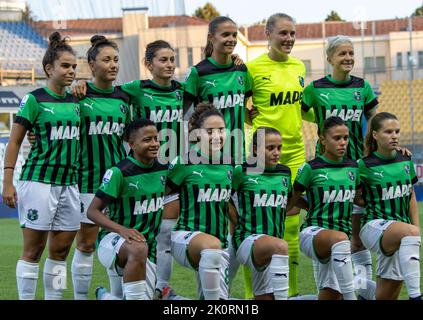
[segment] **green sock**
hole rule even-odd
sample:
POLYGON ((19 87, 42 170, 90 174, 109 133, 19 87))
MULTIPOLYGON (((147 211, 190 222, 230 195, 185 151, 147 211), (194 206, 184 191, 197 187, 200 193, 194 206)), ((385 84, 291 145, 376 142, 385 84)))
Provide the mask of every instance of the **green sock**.
POLYGON ((297 278, 299 262, 299 232, 300 214, 291 216, 287 216, 285 221, 285 225, 284 240, 286 240, 288 244, 289 266, 289 286, 288 295, 293 296, 299 294, 298 287, 297 278))
POLYGON ((244 282, 245 299, 250 299, 254 297, 253 291, 252 280, 252 272, 250 268, 246 266, 242 265, 244 282))

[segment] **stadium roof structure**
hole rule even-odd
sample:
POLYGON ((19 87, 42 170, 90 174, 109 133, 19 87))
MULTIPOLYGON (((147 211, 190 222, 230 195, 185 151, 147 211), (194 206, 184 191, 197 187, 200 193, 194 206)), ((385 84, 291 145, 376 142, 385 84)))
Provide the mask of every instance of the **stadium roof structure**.
MULTIPOLYGON (((325 22, 325 33, 326 37, 334 36, 340 34, 353 37, 357 37, 361 36, 361 30, 357 23, 351 22, 325 22)), ((408 31, 408 18, 402 18, 400 19, 380 20, 376 21, 376 35, 386 35, 392 32, 408 31)), ((319 39, 323 38, 323 33, 322 22, 318 23, 300 23, 296 24, 296 39, 319 39)), ((264 32, 265 26, 263 25, 255 25, 247 27, 247 31, 244 26, 240 30, 250 42, 266 41, 267 39, 264 32)), ((413 31, 423 31, 423 17, 413 17, 413 31)), ((364 33, 365 36, 372 36, 372 21, 367 21, 364 33)))
MULTIPOLYGON (((123 18, 102 18, 100 19, 90 19, 66 20, 66 26, 65 30, 67 35, 83 35, 97 33, 121 33, 123 29, 123 18)), ((177 27, 184 26, 207 25, 207 21, 202 19, 185 15, 179 16, 156 16, 148 17, 149 28, 156 28, 177 27)), ((43 30, 43 33, 48 33, 58 30, 54 27, 57 21, 36 21, 31 25, 39 31, 43 30)))

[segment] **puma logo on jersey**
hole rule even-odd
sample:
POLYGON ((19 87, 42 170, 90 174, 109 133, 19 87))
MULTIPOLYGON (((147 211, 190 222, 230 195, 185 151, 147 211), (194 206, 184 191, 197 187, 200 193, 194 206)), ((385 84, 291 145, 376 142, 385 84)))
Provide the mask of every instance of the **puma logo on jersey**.
POLYGON ((398 198, 402 198, 402 197, 411 195, 413 189, 412 184, 407 184, 409 185, 402 185, 392 186, 388 188, 382 188, 382 200, 389 200, 398 198))
POLYGON ((216 80, 212 80, 214 81, 206 81, 206 84, 210 85, 216 88, 216 80))
POLYGON ((95 103, 87 104, 89 103, 84 103, 84 107, 85 106, 91 109, 92 111, 93 109, 93 104, 95 103))
POLYGON ((323 178, 327 180, 329 180, 328 176, 328 172, 324 173, 326 174, 319 174, 316 176, 323 178))
POLYGON ((323 94, 325 93, 320 93, 320 96, 325 97, 327 99, 329 99, 329 94, 331 93, 323 94))
POLYGON ((203 175, 203 170, 199 171, 201 172, 195 171, 193 171, 192 174, 195 175, 199 175, 202 179, 203 177, 202 173, 203 175))
POLYGON ((271 76, 264 77, 263 75, 262 80, 272 81, 271 80, 271 76))
POLYGON ((385 177, 383 175, 383 170, 379 172, 377 171, 374 172, 374 175, 380 177, 381 178, 385 177))
POLYGON ((51 130, 50 136, 50 140, 60 140, 71 139, 75 139, 79 140, 79 136, 80 132, 78 126, 61 126, 57 127, 52 127, 51 130))
POLYGON ((331 191, 324 191, 323 203, 346 202, 351 202, 354 200, 355 194, 355 190, 333 190, 331 191))
POLYGON ((139 185, 140 181, 135 182, 137 183, 129 183, 128 185, 129 187, 133 187, 137 189, 138 191, 140 186, 139 185))
POLYGON ((253 182, 256 184, 258 184, 258 178, 252 179, 254 178, 248 178, 248 181, 253 182))
POLYGON ((212 202, 216 201, 219 202, 223 200, 226 202, 230 201, 229 200, 231 195, 230 190, 224 189, 214 189, 207 188, 209 189, 199 189, 199 193, 197 198, 197 202, 212 202))
POLYGON ((146 97, 150 99, 152 102, 154 99, 152 94, 150 94, 144 93, 144 97, 146 97))
POLYGON ((340 259, 334 258, 334 261, 339 262, 345 264, 343 265, 347 264, 347 258, 340 259))
POLYGON ((109 135, 115 134, 119 136, 121 136, 122 135, 124 131, 125 125, 124 123, 120 123, 114 122, 113 123, 100 121, 97 123, 93 121, 91 123, 90 121, 90 126, 88 131, 88 135, 104 135, 102 134, 109 135))
POLYGON ((288 202, 288 198, 286 196, 282 195, 269 194, 265 194, 259 195, 261 194, 255 194, 253 206, 256 207, 277 207, 286 208, 287 202, 288 202))
POLYGON ((223 95, 215 96, 213 99, 213 105, 214 105, 216 109, 224 109, 233 107, 238 106, 243 107, 244 105, 244 99, 245 95, 244 93, 238 94, 239 93, 231 95, 226 96, 222 94, 223 95))
POLYGON ((330 117, 335 116, 339 117, 345 121, 350 121, 348 120, 355 121, 361 121, 362 110, 355 110, 351 109, 347 110, 343 109, 341 110, 335 109, 333 110, 326 110, 326 118, 330 117))
POLYGON ((134 208, 133 214, 135 215, 139 215, 153 213, 157 212, 162 209, 163 209, 163 197, 157 197, 159 198, 147 199, 145 200, 141 202, 142 201, 136 201, 134 208))
POLYGON ((165 123, 178 121, 176 122, 182 122, 183 120, 183 111, 181 110, 161 110, 155 111, 157 110, 151 110, 150 116, 150 120, 156 123, 165 123))
POLYGON ((52 114, 54 114, 54 108, 52 107, 51 109, 43 107, 41 107, 44 111, 49 112, 52 114))

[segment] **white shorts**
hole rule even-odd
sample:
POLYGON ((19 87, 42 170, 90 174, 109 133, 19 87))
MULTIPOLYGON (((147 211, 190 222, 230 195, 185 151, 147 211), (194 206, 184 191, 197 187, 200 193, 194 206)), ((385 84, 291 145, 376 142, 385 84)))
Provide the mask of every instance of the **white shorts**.
POLYGON ((88 208, 92 201, 95 196, 95 194, 89 193, 81 193, 80 196, 80 204, 81 208, 80 210, 81 218, 80 222, 82 223, 91 224, 95 224, 94 222, 89 219, 88 220, 87 213, 88 208))
MULTIPOLYGON (((203 232, 195 231, 196 232, 188 231, 171 231, 171 253, 177 262, 181 265, 190 269, 197 271, 190 263, 187 253, 188 251, 188 246, 190 242, 194 237, 203 232)), ((221 279, 220 284, 220 299, 228 299, 229 291, 229 249, 227 248, 223 250, 222 259, 222 266, 220 270, 221 279)), ((197 272, 198 290, 198 294, 201 298, 202 294, 202 290, 200 284, 199 277, 197 272)))
POLYGON ((354 203, 352 213, 353 215, 360 214, 364 214, 364 208, 356 205, 354 203))
POLYGON ((329 288, 340 292, 339 285, 335 273, 334 273, 330 259, 326 262, 327 261, 321 261, 317 256, 314 249, 313 242, 314 237, 321 231, 326 229, 320 227, 312 226, 306 228, 301 231, 300 236, 300 250, 310 258, 313 260, 313 268, 316 285, 319 291, 320 290, 325 288, 329 288))
POLYGON ((43 231, 76 231, 80 229, 80 208, 79 190, 77 185, 67 186, 60 186, 31 181, 19 181, 17 189, 19 218, 20 225, 23 227, 43 231))
POLYGON ((376 253, 376 276, 385 279, 389 279, 401 281, 403 278, 402 273, 400 267, 399 258, 399 254, 397 250, 392 256, 386 256, 381 248, 380 241, 382 237, 383 233, 391 224, 395 222, 394 220, 375 219, 366 223, 360 231, 360 237, 363 244, 366 248, 376 253))
POLYGON ((254 265, 253 260, 253 254, 252 256, 254 242, 258 239, 264 235, 262 234, 255 234, 247 237, 241 244, 236 253, 236 255, 238 262, 244 265, 249 267, 252 271, 252 277, 253 291, 255 296, 273 293, 273 288, 271 285, 270 280, 269 267, 267 266, 259 269, 254 265))
MULTIPOLYGON (((121 247, 126 240, 116 233, 109 233, 100 241, 97 252, 99 260, 104 267, 108 269, 116 271, 118 275, 123 276, 123 269, 119 267, 116 263, 117 256, 119 252, 121 247)), ((156 265, 147 258, 146 269, 147 296, 151 301, 153 298, 156 281, 156 265)))
POLYGON ((179 198, 179 193, 176 193, 172 194, 165 196, 163 201, 163 205, 165 205, 174 201, 178 200, 179 198))

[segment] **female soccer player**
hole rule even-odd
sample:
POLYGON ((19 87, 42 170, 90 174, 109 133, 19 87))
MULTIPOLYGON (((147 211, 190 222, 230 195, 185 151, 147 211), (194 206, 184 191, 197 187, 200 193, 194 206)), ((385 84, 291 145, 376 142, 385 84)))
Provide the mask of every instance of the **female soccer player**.
POLYGON ((413 162, 410 157, 402 154, 396 150, 398 146, 400 134, 400 125, 398 120, 392 113, 382 112, 377 114, 371 119, 365 141, 366 149, 366 157, 358 162, 363 196, 366 206, 360 237, 366 248, 376 253, 376 300, 397 299, 400 292, 403 280, 405 282, 410 299, 421 300, 420 277, 420 246, 421 242, 417 203, 413 187, 417 180, 413 162))
POLYGON ((264 167, 253 165, 240 165, 235 168, 233 186, 238 195, 239 205, 238 219, 233 237, 234 248, 239 262, 251 268, 254 288, 254 295, 256 299, 267 299, 286 300, 288 296, 288 277, 289 273, 288 262, 288 247, 286 241, 282 240, 284 232, 284 223, 288 199, 291 194, 291 173, 288 167, 278 164, 281 155, 282 141, 280 134, 277 130, 269 127, 259 127, 253 137, 253 155, 257 156, 258 149, 257 132, 261 130, 264 134, 264 151, 264 167))
POLYGON ((308 202, 308 212, 300 234, 300 250, 313 260, 314 271, 316 283, 319 290, 318 300, 331 300, 343 298, 345 300, 355 300, 353 273, 351 259, 351 244, 349 240, 351 233, 351 214, 356 191, 359 184, 359 176, 356 162, 344 156, 346 152, 349 138, 349 130, 342 119, 338 117, 330 117, 324 121, 320 137, 323 154, 318 156, 313 160, 305 164, 300 168, 294 184, 293 203, 301 196, 302 192, 306 191, 308 202))
MULTIPOLYGON (((113 83, 116 79, 119 68, 119 53, 117 45, 103 36, 96 35, 91 38, 91 46, 87 52, 88 62, 93 75, 93 83, 88 83, 84 99, 80 100, 80 111, 81 123, 79 169, 79 177, 78 182, 80 191, 81 207, 81 228, 76 237, 77 246, 72 263, 72 275, 75 300, 86 300, 92 275, 93 259, 98 230, 98 226, 86 217, 88 207, 94 197, 97 190, 107 169, 112 167, 125 158, 126 154, 123 144, 122 135, 126 126, 130 121, 129 96, 118 87, 114 87, 113 83)), ((121 279, 114 272, 109 272, 113 294, 121 296, 121 279)))
MULTIPOLYGON (((363 157, 363 151, 364 147, 363 142, 363 119, 369 120, 376 112, 378 101, 369 83, 364 79, 351 75, 354 65, 355 60, 353 44, 350 38, 341 35, 329 38, 328 43, 326 48, 327 60, 331 65, 333 69, 332 74, 317 80, 311 82, 304 91, 302 102, 302 110, 307 113, 310 109, 314 110, 315 118, 318 128, 318 135, 320 133, 324 120, 332 116, 338 116, 343 119, 349 129, 350 142, 345 155, 353 160, 357 160, 363 157)), ((352 240, 353 262, 356 267, 359 265, 364 266, 366 274, 361 275, 371 279, 372 277, 372 259, 369 251, 364 248, 360 242, 358 234, 353 234, 352 240)), ((360 220, 364 210, 360 207, 354 205, 353 216, 353 225, 359 226, 353 230, 359 230, 360 220)), ((319 152, 319 142, 316 147, 317 155, 319 152)))
MULTIPOLYGON (((301 100, 304 87, 305 67, 301 61, 290 55, 292 49, 295 42, 295 36, 296 30, 293 18, 283 13, 276 13, 268 18, 265 31, 269 44, 269 51, 263 54, 256 59, 247 63, 248 71, 251 77, 253 93, 253 107, 250 114, 246 119, 252 126, 247 137, 247 145, 249 145, 253 134, 258 127, 264 126, 276 128, 281 134, 284 145, 284 151, 279 162, 290 168, 293 181, 298 169, 305 160, 305 150, 302 135, 302 125, 301 100)), ((298 237, 299 219, 299 209, 295 208, 287 213, 285 224, 285 239, 288 243, 290 260, 289 267, 290 271, 289 280, 289 296, 298 295, 297 280, 297 274, 299 259, 298 237)), ((251 282, 246 275, 245 279, 246 289, 246 296, 248 299, 251 289, 247 287, 251 282)), ((312 112, 303 116, 309 119, 313 119, 312 112)))
POLYGON ((78 103, 64 90, 75 79, 76 56, 67 39, 62 39, 58 31, 49 36, 49 45, 42 62, 47 78, 47 86, 31 92, 22 99, 11 134, 5 155, 4 170, 3 201, 10 207, 18 206, 20 224, 23 232, 23 253, 17 264, 16 271, 19 298, 25 300, 35 299, 40 259, 48 239, 49 243, 49 254, 44 266, 43 277, 45 300, 61 299, 66 285, 66 259, 77 231, 80 227, 80 204, 77 177, 79 142, 80 109, 78 103), (13 185, 13 172, 20 146, 27 130, 33 130, 36 140, 23 167, 17 191, 13 185))
POLYGON ((190 120, 190 135, 195 136, 197 140, 188 153, 175 159, 171 164, 167 182, 167 194, 178 192, 180 196, 181 209, 177 224, 171 236, 171 252, 176 261, 183 266, 198 271, 199 281, 201 290, 199 294, 207 300, 228 299, 228 281, 227 272, 229 255, 227 251, 228 217, 228 204, 231 194, 232 185, 233 167, 231 159, 224 156, 222 151, 226 136, 224 116, 210 104, 202 103, 197 106, 190 120))
POLYGON ((88 218, 93 221, 102 228, 98 236, 99 240, 98 255, 100 261, 106 269, 113 269, 123 276, 123 288, 125 300, 143 300, 152 299, 155 285, 156 239, 161 221, 166 178, 168 173, 167 166, 160 164, 157 159, 159 149, 158 132, 152 121, 147 119, 138 119, 128 125, 125 135, 133 154, 120 162, 105 173, 100 187, 88 210, 88 218), (102 211, 108 206, 108 218, 102 211))

